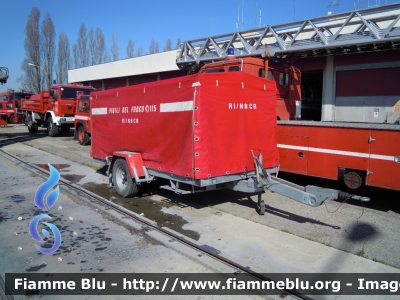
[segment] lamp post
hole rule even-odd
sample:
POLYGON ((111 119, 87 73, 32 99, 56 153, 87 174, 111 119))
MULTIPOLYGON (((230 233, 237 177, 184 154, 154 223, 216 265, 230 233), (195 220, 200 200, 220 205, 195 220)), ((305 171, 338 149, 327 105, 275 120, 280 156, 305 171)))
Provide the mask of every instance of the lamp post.
POLYGON ((32 63, 28 62, 28 65, 38 68, 38 74, 37 72, 38 78, 35 78, 34 81, 38 83, 34 84, 36 85, 37 91, 35 92, 40 92, 41 88, 42 75, 41 77, 39 70, 40 68, 43 69, 44 73, 45 72, 47 71, 42 67, 38 65, 36 65, 32 63))
MULTIPOLYGON (((32 63, 28 62, 28 65, 35 67, 39 69, 40 67, 45 73, 43 74, 47 74, 47 70, 41 66, 40 65, 36 65, 32 63)), ((49 85, 48 89, 49 88, 51 84, 51 80, 49 78, 49 85)), ((39 91, 40 93, 40 89, 41 85, 39 82, 39 91)), ((40 80, 42 80, 42 75, 41 77, 39 73, 40 80)))
POLYGON ((28 63, 28 65, 33 66, 38 68, 42 68, 45 72, 45 69, 43 67, 36 65, 32 63, 28 63))

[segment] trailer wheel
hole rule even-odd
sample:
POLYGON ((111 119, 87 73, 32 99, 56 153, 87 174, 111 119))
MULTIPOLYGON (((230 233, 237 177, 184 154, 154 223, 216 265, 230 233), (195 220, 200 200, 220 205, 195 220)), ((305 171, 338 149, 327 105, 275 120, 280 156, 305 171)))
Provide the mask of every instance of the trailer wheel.
POLYGON ((52 118, 50 118, 52 117, 48 118, 47 123, 47 132, 49 136, 53 137, 57 135, 58 133, 58 128, 53 122, 52 118))
POLYGON ((38 131, 38 127, 37 125, 33 123, 32 116, 33 115, 28 115, 27 125, 28 129, 29 132, 32 133, 37 133, 38 131))
POLYGON ((82 145, 88 145, 90 142, 90 138, 88 134, 85 131, 82 125, 78 129, 78 134, 77 132, 79 144, 82 145))
POLYGON ((133 182, 129 172, 128 167, 124 159, 117 159, 114 164, 113 169, 113 175, 112 173, 114 187, 116 191, 120 196, 125 197, 130 197, 135 196, 139 193, 139 188, 137 184, 133 182))

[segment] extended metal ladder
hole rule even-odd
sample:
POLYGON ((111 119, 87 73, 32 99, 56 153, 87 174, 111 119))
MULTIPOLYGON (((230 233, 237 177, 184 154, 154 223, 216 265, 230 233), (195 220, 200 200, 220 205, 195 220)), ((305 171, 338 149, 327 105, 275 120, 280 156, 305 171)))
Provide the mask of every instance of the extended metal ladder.
POLYGON ((400 48, 400 3, 388 5, 310 19, 248 30, 187 41, 181 43, 176 62, 179 68, 186 69, 210 61, 222 59, 227 55, 227 49, 233 48, 235 56, 239 57, 248 56, 264 56, 268 55, 279 58, 287 58, 334 54, 341 53, 350 53, 360 51, 373 51, 400 48))

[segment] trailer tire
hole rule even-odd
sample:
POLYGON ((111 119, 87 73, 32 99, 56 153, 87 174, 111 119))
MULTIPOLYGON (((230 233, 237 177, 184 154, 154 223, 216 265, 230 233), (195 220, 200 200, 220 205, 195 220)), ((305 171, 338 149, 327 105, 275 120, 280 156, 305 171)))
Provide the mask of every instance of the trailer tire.
POLYGON ((125 160, 123 159, 117 159, 114 164, 112 176, 114 188, 119 195, 126 198, 138 195, 139 190, 139 186, 135 183, 134 183, 132 178, 131 178, 129 170, 125 160))
POLYGON ((85 131, 83 126, 79 126, 78 128, 77 137, 78 135, 78 140, 80 145, 88 145, 90 143, 90 139, 89 135, 85 131))
POLYGON ((38 127, 37 125, 33 123, 32 116, 33 115, 28 115, 27 123, 28 131, 31 133, 37 133, 38 131, 38 127))
POLYGON ((48 117, 47 124, 47 134, 52 137, 56 136, 58 133, 58 127, 53 123, 53 119, 50 117, 49 119, 48 117))

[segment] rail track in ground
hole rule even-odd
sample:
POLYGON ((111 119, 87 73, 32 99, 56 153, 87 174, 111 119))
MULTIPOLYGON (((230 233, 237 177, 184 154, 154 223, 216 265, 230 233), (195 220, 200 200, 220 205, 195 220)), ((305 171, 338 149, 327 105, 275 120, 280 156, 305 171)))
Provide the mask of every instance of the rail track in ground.
MULTIPOLYGON (((80 196, 83 196, 92 203, 99 202, 107 207, 107 209, 111 209, 123 215, 152 229, 157 231, 162 234, 179 242, 184 245, 212 258, 230 267, 237 271, 234 273, 244 273, 248 274, 255 279, 263 281, 276 281, 266 276, 251 270, 246 266, 241 265, 229 259, 191 241, 171 231, 161 227, 147 219, 96 194, 88 190, 61 177, 60 177, 59 181, 65 186, 64 190, 69 193, 73 190, 79 192, 80 196)), ((30 163, 19 157, 0 148, 0 152, 9 157, 10 160, 25 167, 31 171, 36 171, 35 173, 39 172, 39 175, 44 177, 49 176, 50 172, 34 164, 30 163)), ((295 290, 282 289, 282 294, 289 295, 298 299, 313 299, 295 290)))

